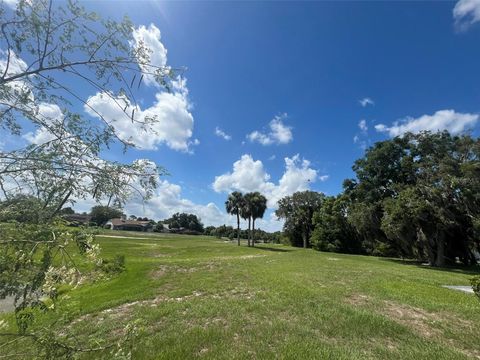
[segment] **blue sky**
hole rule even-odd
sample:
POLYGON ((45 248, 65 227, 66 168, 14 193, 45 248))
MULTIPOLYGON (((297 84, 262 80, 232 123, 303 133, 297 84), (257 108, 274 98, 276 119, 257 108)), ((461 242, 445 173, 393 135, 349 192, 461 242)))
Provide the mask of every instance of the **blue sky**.
MULTIPOLYGON (((260 226, 272 230, 280 229, 281 224, 273 220, 272 212, 278 197, 307 188, 333 195, 341 191, 343 179, 353 176, 351 167, 355 159, 361 157, 366 146, 408 131, 447 129, 455 133, 470 132, 477 137, 480 132, 480 0, 464 0, 457 2, 134 2, 85 2, 86 6, 106 17, 118 18, 127 13, 137 28, 137 35, 152 37, 155 51, 164 54, 157 59, 171 66, 188 68, 175 100, 181 125, 172 141, 168 131, 143 150, 132 150, 119 158, 118 152, 105 153, 108 158, 124 161, 146 158, 164 166, 169 173, 153 201, 147 204, 129 203, 127 212, 159 219, 177 211, 195 212, 207 225, 234 221, 224 214, 223 204, 229 190, 260 190, 268 195, 270 211, 260 226)), ((154 86, 145 86, 140 90, 141 108, 146 111, 165 111, 160 100, 156 100, 160 90, 154 86)), ((78 203, 78 209, 87 208, 91 203, 78 203)))

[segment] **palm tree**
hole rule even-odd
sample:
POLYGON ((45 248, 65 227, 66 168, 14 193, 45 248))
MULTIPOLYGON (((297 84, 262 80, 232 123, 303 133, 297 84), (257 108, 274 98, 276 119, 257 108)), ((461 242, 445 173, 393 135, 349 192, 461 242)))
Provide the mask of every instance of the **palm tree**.
POLYGON ((227 213, 231 214, 232 215, 236 215, 237 219, 237 238, 238 246, 240 246, 240 217, 244 204, 244 198, 242 193, 237 191, 232 192, 225 203, 225 205, 227 213))
POLYGON ((252 205, 251 209, 252 225, 252 246, 254 246, 255 242, 255 236, 254 238, 255 230, 255 220, 259 218, 263 218, 265 212, 267 208, 267 201, 266 197, 258 192, 254 192, 252 196, 252 205))
POLYGON ((252 208, 254 200, 254 193, 248 193, 244 195, 244 202, 241 213, 241 217, 246 220, 248 220, 248 246, 250 246, 251 232, 251 224, 252 208))

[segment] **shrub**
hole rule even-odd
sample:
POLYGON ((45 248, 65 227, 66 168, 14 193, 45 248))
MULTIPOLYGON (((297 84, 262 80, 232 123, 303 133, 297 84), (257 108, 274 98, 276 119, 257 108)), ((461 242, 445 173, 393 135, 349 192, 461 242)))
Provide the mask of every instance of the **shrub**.
POLYGON ((375 256, 384 257, 396 257, 396 253, 394 249, 388 244, 379 241, 374 244, 372 251, 371 249, 371 255, 375 256))
POLYGON ((472 277, 471 282, 474 292, 479 299, 480 299, 480 276, 477 276, 473 278, 472 277))
POLYGON ((114 260, 103 259, 101 266, 101 269, 106 273, 111 274, 120 273, 124 271, 125 269, 125 256, 123 255, 117 255, 112 259, 114 260))
POLYGON ((160 221, 154 225, 153 230, 155 232, 162 232, 165 228, 163 224, 163 223, 160 222, 160 221))

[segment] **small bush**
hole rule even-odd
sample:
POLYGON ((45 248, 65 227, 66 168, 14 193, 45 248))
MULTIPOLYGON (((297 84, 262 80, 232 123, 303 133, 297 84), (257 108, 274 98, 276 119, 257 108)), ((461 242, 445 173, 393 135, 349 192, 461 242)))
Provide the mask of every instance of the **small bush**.
POLYGON ((125 256, 123 255, 117 255, 111 260, 107 259, 103 259, 101 266, 102 271, 109 274, 122 273, 125 269, 125 256))
POLYGON ((293 245, 289 237, 284 235, 281 235, 280 238, 279 242, 284 245, 293 245))
POLYGON ((473 288, 474 293, 476 294, 479 299, 480 299, 480 276, 477 276, 471 279, 471 283, 473 288))
POLYGON ((396 257, 397 254, 393 248, 388 244, 380 242, 376 242, 371 252, 372 257, 373 256, 386 257, 396 257))

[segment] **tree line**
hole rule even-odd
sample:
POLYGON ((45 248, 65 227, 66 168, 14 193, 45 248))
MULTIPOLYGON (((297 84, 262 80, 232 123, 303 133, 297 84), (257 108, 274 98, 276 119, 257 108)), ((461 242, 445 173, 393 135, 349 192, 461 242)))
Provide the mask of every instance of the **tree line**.
MULTIPOLYGON (((238 230, 231 226, 226 224, 219 226, 207 226, 204 231, 204 235, 210 236, 214 236, 218 238, 228 238, 232 240, 236 239, 238 235, 238 230)), ((255 241, 258 242, 269 243, 273 243, 277 244, 281 242, 281 231, 272 232, 268 232, 258 228, 255 228, 255 241)), ((240 229, 240 239, 248 240, 249 237, 249 233, 248 229, 240 229)))
MULTIPOLYGON (((231 193, 225 203, 226 212, 236 217, 237 223, 236 231, 230 226, 209 227, 205 228, 196 214, 176 213, 171 218, 157 222, 153 221, 155 231, 162 231, 167 224, 170 229, 182 229, 196 233, 238 239, 247 239, 248 246, 254 246, 256 233, 265 242, 285 241, 295 246, 311 247, 317 250, 416 259, 436 267, 460 262, 468 266, 477 262, 480 246, 480 140, 467 135, 453 136, 447 132, 432 133, 424 132, 419 134, 410 134, 377 143, 365 151, 365 155, 354 163, 355 178, 344 180, 342 193, 332 197, 316 191, 301 191, 280 199, 275 214, 285 220, 282 234, 270 234, 255 229, 256 220, 263 217, 267 207, 267 198, 258 192, 243 194, 237 191, 231 193), (240 229, 240 219, 247 221, 247 230, 240 229)), ((21 221, 32 217, 32 222, 36 222, 44 204, 27 195, 18 195, 0 204, 0 220, 5 221, 5 208, 9 208, 14 217, 21 221)), ((91 210, 92 220, 100 224, 113 217, 122 216, 121 210, 107 207, 97 206, 91 210)))
POLYGON ((459 262, 467 265, 476 264, 480 245, 480 140, 467 135, 453 136, 447 132, 424 132, 417 134, 408 134, 378 143, 366 150, 365 155, 354 163, 355 178, 344 180, 342 192, 334 197, 311 191, 298 192, 280 200, 276 216, 285 219, 284 232, 291 245, 310 247, 318 250, 416 259, 434 266, 442 266, 459 262))

